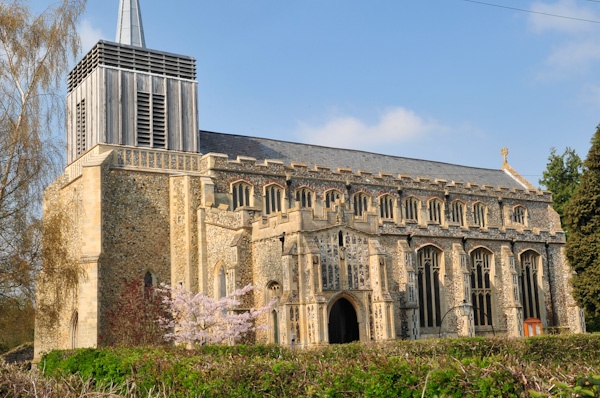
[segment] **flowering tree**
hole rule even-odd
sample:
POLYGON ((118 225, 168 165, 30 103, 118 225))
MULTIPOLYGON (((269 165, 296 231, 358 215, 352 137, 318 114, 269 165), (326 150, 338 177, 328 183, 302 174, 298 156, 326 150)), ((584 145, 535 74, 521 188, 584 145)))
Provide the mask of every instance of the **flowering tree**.
POLYGON ((273 301, 263 307, 256 309, 252 308, 247 311, 241 311, 237 309, 240 302, 239 298, 253 290, 254 286, 248 285, 220 299, 214 299, 201 293, 195 294, 185 290, 181 287, 173 287, 163 284, 161 290, 171 294, 165 294, 163 301, 171 310, 173 318, 161 318, 160 322, 169 332, 165 335, 165 339, 171 341, 182 344, 220 344, 232 342, 252 331, 266 328, 266 325, 256 326, 255 321, 258 317, 269 312, 274 305, 273 301))

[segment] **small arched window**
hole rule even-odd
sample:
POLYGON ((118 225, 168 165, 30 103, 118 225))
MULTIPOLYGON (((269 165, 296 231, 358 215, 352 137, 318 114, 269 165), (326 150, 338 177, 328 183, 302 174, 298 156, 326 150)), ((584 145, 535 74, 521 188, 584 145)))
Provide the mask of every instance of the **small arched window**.
POLYGON ((353 198, 354 210, 355 216, 362 216, 364 212, 368 211, 368 206, 370 198, 367 194, 361 192, 356 194, 355 194, 353 198))
POLYGON ((461 226, 465 226, 464 217, 464 209, 465 207, 463 202, 459 201, 455 201, 451 203, 450 212, 450 218, 451 222, 457 224, 461 226))
POLYGON ((405 219, 411 221, 418 221, 419 204, 420 204, 419 200, 413 197, 408 197, 410 198, 405 199, 404 203, 405 215, 405 219))
POLYGON ((433 223, 442 224, 442 209, 443 205, 441 199, 434 198, 429 201, 428 206, 428 221, 433 223))
POLYGON ((265 188, 265 213, 269 214, 282 211, 282 200, 284 193, 283 188, 277 185, 270 185, 265 188))
POLYGON ((218 268, 217 275, 217 290, 217 299, 224 298, 227 294, 226 273, 224 268, 225 267, 221 266, 218 268))
POLYGON ((233 210, 234 210, 240 207, 244 207, 251 206, 252 189, 251 185, 245 182, 239 182, 232 184, 232 206, 233 210))
POLYGON ((381 219, 390 220, 394 219, 394 207, 395 199, 390 195, 384 195, 379 198, 380 214, 381 219))
POLYGON ((474 223, 480 227, 482 227, 480 228, 486 227, 487 206, 480 202, 478 202, 473 205, 473 211, 474 223))
POLYGON ((314 193, 309 189, 307 188, 301 188, 296 191, 296 202, 300 204, 300 208, 312 208, 313 204, 314 193))
POLYGON ((329 209, 334 209, 334 208, 336 201, 341 200, 342 196, 340 192, 336 190, 330 190, 325 193, 325 207, 329 209))
POLYGON ((516 223, 524 225, 526 224, 526 209, 522 206, 518 205, 520 206, 517 206, 513 209, 512 220, 515 224, 516 223))

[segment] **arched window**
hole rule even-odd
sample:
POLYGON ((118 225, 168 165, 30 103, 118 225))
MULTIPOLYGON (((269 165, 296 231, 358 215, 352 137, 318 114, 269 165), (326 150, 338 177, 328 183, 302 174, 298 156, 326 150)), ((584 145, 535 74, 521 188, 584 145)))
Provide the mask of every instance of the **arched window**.
POLYGON ((428 221, 433 223, 442 224, 442 207, 443 205, 441 199, 434 198, 429 201, 428 206, 428 221))
POLYGON ((379 198, 380 214, 381 219, 392 220, 394 217, 394 205, 395 199, 390 195, 384 195, 379 198))
POLYGON ((491 264, 491 253, 484 249, 480 248, 473 251, 471 255, 471 286, 472 302, 474 313, 474 322, 475 326, 492 325, 493 314, 492 308, 491 264))
POLYGON ((520 272, 519 279, 521 291, 521 300, 523 307, 523 311, 524 319, 531 318, 540 318, 540 301, 538 283, 538 265, 541 257, 533 251, 529 250, 520 255, 520 263, 521 267, 520 272))
POLYGON ((274 300, 276 301, 271 311, 270 318, 271 336, 270 334, 271 343, 275 344, 279 344, 279 319, 278 314, 277 305, 282 293, 280 284, 275 281, 270 281, 267 285, 265 299, 265 305, 267 305, 274 300))
POLYGON ((418 221, 419 204, 419 200, 413 197, 410 197, 405 199, 404 203, 405 217, 406 220, 414 221, 418 221))
POLYGON ((463 202, 459 201, 453 201, 450 207, 450 221, 461 226, 465 226, 464 217, 464 209, 465 207, 463 202))
POLYGON ((329 209, 334 209, 334 208, 336 201, 341 200, 342 196, 340 192, 336 190, 331 190, 326 192, 325 197, 325 207, 329 209))
POLYGON ((419 305, 420 323, 421 327, 439 327, 441 322, 440 286, 441 254, 440 250, 432 246, 428 246, 418 250, 418 287, 419 305))
POLYGON ((277 185, 270 185, 265 188, 265 213, 269 214, 282 211, 283 188, 277 185))
POLYGON ((486 227, 487 206, 480 202, 478 202, 473 205, 473 211, 474 223, 480 227, 486 227))
POLYGON ((313 204, 313 200, 314 194, 310 189, 306 188, 301 188, 296 191, 296 202, 298 202, 301 208, 312 208, 313 204))
POLYGON ((78 348, 78 344, 77 340, 78 334, 78 312, 76 311, 75 310, 73 314, 72 314, 69 331, 70 344, 70 348, 73 349, 78 348))
POLYGON ((362 216, 364 212, 368 211, 368 206, 370 199, 370 197, 366 194, 361 192, 356 194, 355 194, 353 198, 354 210, 355 216, 362 216))
POLYGON ((232 184, 232 209, 234 210, 240 207, 244 207, 251 206, 252 188, 250 184, 240 181, 232 184))
POLYGON ((144 293, 147 298, 149 295, 153 294, 153 290, 155 285, 155 278, 153 274, 149 271, 147 271, 144 276, 144 293))
POLYGON ((227 295, 226 274, 225 270, 223 266, 219 266, 217 273, 216 290, 217 299, 223 298, 227 295))
POLYGON ((526 224, 526 209, 522 206, 518 205, 520 206, 516 206, 513 210, 512 217, 512 222, 524 225, 526 224))

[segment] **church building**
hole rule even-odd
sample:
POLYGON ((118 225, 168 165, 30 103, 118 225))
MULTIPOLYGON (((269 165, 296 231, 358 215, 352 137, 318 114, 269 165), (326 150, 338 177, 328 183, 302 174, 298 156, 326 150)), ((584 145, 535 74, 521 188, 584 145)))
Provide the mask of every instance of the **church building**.
MULTIPOLYGON (((534 187, 507 164, 507 149, 500 169, 486 169, 373 153, 199 130, 196 65, 194 58, 146 48, 138 0, 121 0, 116 42, 99 41, 68 75, 67 114, 67 165, 63 173, 45 192, 44 221, 59 213, 68 220, 59 243, 83 270, 77 290, 61 309, 60 322, 50 331, 38 324, 35 340, 36 357, 47 350, 101 346, 107 311, 115 305, 124 279, 138 278, 151 286, 165 283, 218 298, 250 283, 257 288, 245 304, 255 308, 277 299, 272 312, 259 321, 270 327, 255 333, 254 341, 301 347, 356 341, 367 342, 438 337, 507 335, 515 337, 555 331, 585 332, 583 314, 572 298, 569 280, 573 272, 565 257, 565 237, 558 214, 553 210, 551 193, 534 187)), ((42 280, 38 285, 39 300, 54 289, 42 280)))

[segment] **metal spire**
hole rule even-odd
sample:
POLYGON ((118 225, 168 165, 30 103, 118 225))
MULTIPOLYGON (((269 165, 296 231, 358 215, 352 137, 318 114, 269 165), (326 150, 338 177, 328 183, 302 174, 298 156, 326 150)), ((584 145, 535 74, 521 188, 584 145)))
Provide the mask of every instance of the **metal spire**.
POLYGON ((122 44, 130 45, 145 48, 145 41, 141 16, 141 12, 139 4, 139 0, 120 0, 118 20, 116 36, 116 42, 122 44))

